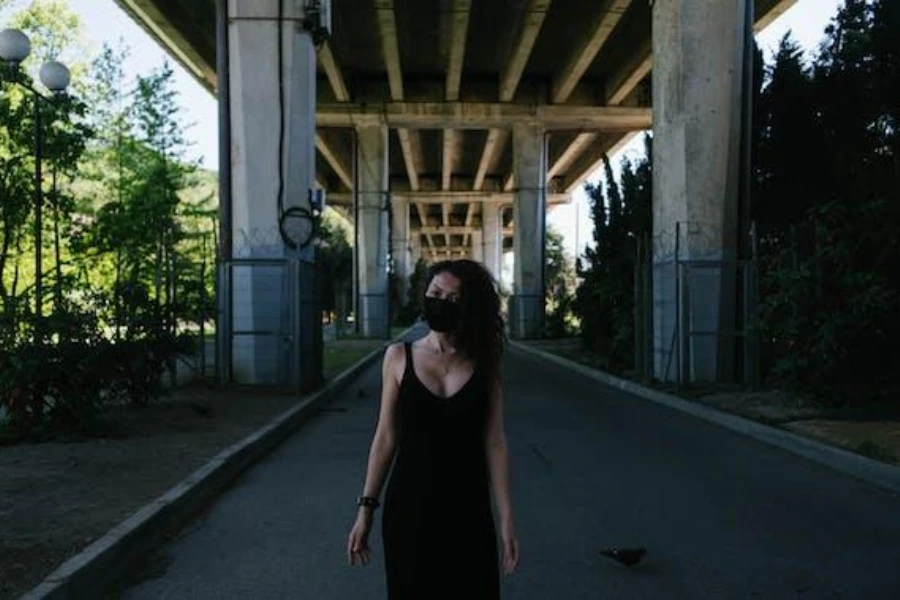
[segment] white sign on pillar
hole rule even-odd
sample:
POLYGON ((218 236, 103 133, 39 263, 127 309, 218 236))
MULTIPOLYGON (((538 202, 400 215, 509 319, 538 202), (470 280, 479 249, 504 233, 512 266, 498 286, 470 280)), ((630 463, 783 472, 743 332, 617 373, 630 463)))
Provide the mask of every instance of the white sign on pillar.
POLYGON ((546 140, 543 129, 539 125, 521 124, 513 127, 513 159, 516 184, 514 210, 514 246, 515 264, 513 305, 510 312, 513 336, 522 339, 541 337, 544 309, 544 244, 546 204, 545 196, 546 154, 546 140))
POLYGON ((294 2, 285 2, 279 15, 279 0, 228 0, 226 6, 230 116, 232 256, 233 264, 230 270, 231 323, 234 335, 223 343, 231 343, 232 372, 235 382, 252 384, 299 383, 301 376, 314 376, 311 369, 299 364, 300 344, 313 343, 316 327, 316 303, 303 300, 314 292, 299 263, 313 261, 313 250, 290 250, 281 234, 280 219, 292 207, 309 208, 308 191, 313 185, 315 169, 315 129, 316 53, 309 33, 295 24, 302 19, 302 8, 294 2))
POLYGON ((358 278, 358 289, 359 325, 362 335, 369 337, 387 337, 389 333, 388 275, 387 264, 389 241, 387 200, 388 186, 388 133, 385 125, 377 121, 360 125, 357 129, 357 159, 356 222, 358 278))

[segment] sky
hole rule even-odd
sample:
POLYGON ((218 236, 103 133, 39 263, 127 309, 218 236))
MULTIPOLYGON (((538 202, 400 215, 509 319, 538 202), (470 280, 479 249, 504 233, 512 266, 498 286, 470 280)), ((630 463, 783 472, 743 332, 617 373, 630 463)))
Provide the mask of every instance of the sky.
MULTIPOLYGON (((126 40, 131 52, 123 70, 130 76, 145 75, 163 64, 168 56, 156 42, 127 16, 113 0, 69 0, 69 5, 82 19, 89 48, 98 53, 104 43, 117 44, 120 39, 126 40)), ((191 145, 186 157, 198 159, 206 168, 216 169, 218 164, 218 118, 215 98, 176 62, 172 60, 175 73, 175 85, 183 111, 183 122, 190 125, 184 135, 191 145)), ((756 38, 769 59, 782 35, 789 31, 799 43, 809 51, 815 50, 824 35, 824 30, 830 18, 834 15, 841 0, 800 0, 756 38)), ((580 248, 592 237, 587 196, 580 188, 573 195, 573 201, 568 205, 555 208, 548 217, 548 224, 563 233, 569 253, 574 255, 577 242, 580 248)), ((642 151, 642 137, 638 136, 616 156, 610 157, 615 166, 625 154, 636 158, 642 151)), ((600 176, 599 171, 588 180, 596 182, 600 176)), ((25 0, 19 0, 16 4, 25 5, 25 0)))

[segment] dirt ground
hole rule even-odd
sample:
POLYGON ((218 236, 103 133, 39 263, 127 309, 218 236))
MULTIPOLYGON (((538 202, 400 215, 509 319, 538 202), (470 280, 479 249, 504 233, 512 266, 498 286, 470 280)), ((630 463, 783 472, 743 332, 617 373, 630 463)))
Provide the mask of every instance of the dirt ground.
MULTIPOLYGON (((241 388, 219 391, 202 384, 193 384, 141 409, 121 407, 114 410, 115 436, 103 439, 0 446, 0 600, 15 599, 39 583, 59 565, 146 504, 167 491, 226 447, 244 438, 299 401, 297 395, 241 388)), ((381 345, 376 341, 354 341, 343 345, 330 365, 326 361, 326 377, 330 377, 381 345)))

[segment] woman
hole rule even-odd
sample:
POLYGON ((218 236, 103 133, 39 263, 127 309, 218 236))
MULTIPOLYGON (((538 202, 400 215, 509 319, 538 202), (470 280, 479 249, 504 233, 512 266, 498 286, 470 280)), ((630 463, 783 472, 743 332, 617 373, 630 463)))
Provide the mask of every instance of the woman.
POLYGON ((507 449, 503 422, 500 365, 505 339, 499 299, 492 277, 483 266, 470 260, 440 262, 430 269, 422 309, 430 331, 421 341, 392 344, 385 353, 380 414, 370 452, 363 493, 358 500, 359 510, 347 544, 349 564, 368 564, 370 556, 367 541, 381 488, 397 449, 398 455, 385 496, 382 528, 389 600, 452 598, 475 600, 499 598, 499 574, 495 527, 490 502, 492 490, 503 544, 503 570, 510 575, 518 564, 518 545, 510 500, 507 449))

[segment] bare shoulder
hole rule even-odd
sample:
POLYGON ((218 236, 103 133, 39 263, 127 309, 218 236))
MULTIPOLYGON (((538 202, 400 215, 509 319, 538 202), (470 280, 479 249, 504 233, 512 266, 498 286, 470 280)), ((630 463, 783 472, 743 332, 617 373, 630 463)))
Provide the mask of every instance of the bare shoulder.
POLYGON ((403 361, 405 358, 404 342, 395 342, 387 346, 384 359, 386 364, 394 364, 398 361, 403 361))
POLYGON ((405 363, 405 351, 403 342, 399 342, 388 345, 385 351, 383 365, 384 372, 390 372, 394 374, 398 382, 401 378, 405 363))

